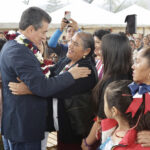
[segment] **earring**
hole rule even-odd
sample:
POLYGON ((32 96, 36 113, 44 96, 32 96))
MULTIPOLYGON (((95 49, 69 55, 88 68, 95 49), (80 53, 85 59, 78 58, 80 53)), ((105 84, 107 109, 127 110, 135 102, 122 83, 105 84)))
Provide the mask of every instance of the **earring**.
POLYGON ((84 55, 83 58, 84 59, 87 57, 84 55))

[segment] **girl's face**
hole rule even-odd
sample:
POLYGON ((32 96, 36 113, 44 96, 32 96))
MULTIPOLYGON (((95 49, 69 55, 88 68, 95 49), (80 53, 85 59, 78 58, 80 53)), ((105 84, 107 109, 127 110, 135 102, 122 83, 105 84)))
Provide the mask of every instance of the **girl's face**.
POLYGON ((96 56, 101 56, 101 40, 96 36, 94 36, 95 48, 94 52, 96 56))
POLYGON ((150 84, 150 67, 149 62, 147 57, 143 57, 144 49, 143 49, 137 53, 137 56, 135 61, 132 67, 133 69, 133 80, 138 83, 141 83, 150 84))

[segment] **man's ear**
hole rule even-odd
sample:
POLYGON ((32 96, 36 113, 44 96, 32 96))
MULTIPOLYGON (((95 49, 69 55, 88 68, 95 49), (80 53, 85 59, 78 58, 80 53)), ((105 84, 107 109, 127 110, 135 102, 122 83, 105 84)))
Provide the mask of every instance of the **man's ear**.
POLYGON ((26 30, 27 33, 30 34, 35 30, 33 26, 34 25, 31 25, 27 27, 26 30))

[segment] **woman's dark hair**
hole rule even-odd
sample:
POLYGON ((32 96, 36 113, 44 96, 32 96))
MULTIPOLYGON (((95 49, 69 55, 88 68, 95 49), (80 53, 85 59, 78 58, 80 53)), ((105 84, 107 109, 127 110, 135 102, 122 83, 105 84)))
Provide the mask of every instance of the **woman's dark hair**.
POLYGON ((125 35, 121 34, 108 34, 104 36, 103 35, 102 42, 102 52, 104 67, 104 76, 111 76, 109 75, 117 76, 119 72, 119 74, 126 74, 129 70, 131 67, 132 57, 131 59, 132 54, 131 56, 132 53, 129 41, 127 37, 125 35))
POLYGON ((149 67, 150 65, 150 47, 146 48, 145 48, 142 56, 147 58, 147 59, 149 63, 149 67))
POLYGON ((51 17, 48 15, 49 14, 40 8, 36 7, 31 7, 27 9, 26 9, 23 13, 21 17, 21 19, 19 23, 19 29, 24 30, 31 25, 33 25, 33 26, 35 29, 36 30, 42 27, 42 21, 47 21, 45 22, 50 23, 51 21, 51 17))
POLYGON ((76 33, 81 39, 83 44, 83 48, 85 49, 90 48, 91 50, 89 54, 88 53, 87 57, 91 57, 94 64, 95 62, 95 60, 93 56, 95 47, 94 44, 94 39, 92 35, 93 34, 89 34, 91 33, 80 31, 82 32, 78 32, 76 33))
POLYGON ((103 36, 102 41, 102 54, 104 66, 104 73, 102 78, 98 83, 94 89, 93 92, 93 96, 97 106, 98 106, 100 95, 101 94, 100 91, 102 91, 104 85, 107 80, 111 78, 114 82, 114 80, 118 80, 121 76, 131 76, 131 73, 132 53, 129 41, 127 37, 123 34, 114 34, 110 33, 112 34, 107 34, 103 36))
POLYGON ((100 40, 101 40, 103 36, 110 33, 110 31, 109 30, 105 30, 99 29, 100 30, 96 30, 93 35, 94 36, 98 37, 99 39, 100 40))
POLYGON ((132 82, 129 80, 122 80, 118 81, 115 81, 109 84, 106 89, 105 92, 105 94, 109 109, 111 109, 113 106, 117 108, 121 113, 122 117, 128 121, 131 128, 135 126, 137 122, 138 122, 136 127, 137 131, 145 130, 149 130, 150 128, 150 112, 144 115, 143 113, 144 111, 144 107, 145 105, 143 101, 143 103, 138 110, 134 117, 132 119, 132 115, 131 112, 127 113, 126 112, 126 111, 133 100, 133 98, 131 94, 130 89, 129 90, 128 85, 132 82), (142 113, 141 119, 140 117, 139 123, 138 121, 139 117, 142 113))

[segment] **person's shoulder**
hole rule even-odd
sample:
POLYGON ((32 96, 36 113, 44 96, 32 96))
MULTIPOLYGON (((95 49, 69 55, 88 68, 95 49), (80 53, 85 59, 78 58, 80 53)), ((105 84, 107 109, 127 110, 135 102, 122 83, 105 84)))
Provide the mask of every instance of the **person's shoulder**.
POLYGON ((66 57, 62 57, 57 63, 69 63, 70 61, 70 59, 66 57))
POLYGON ((77 63, 81 66, 85 66, 90 67, 91 66, 95 66, 95 64, 92 60, 91 58, 82 58, 84 59, 80 59, 77 63))
POLYGON ((8 59, 12 61, 13 60, 19 57, 26 57, 26 59, 29 55, 29 51, 27 47, 22 44, 17 43, 15 40, 11 40, 7 42, 6 43, 3 48, 1 52, 1 57, 5 58, 3 59, 8 59))
POLYGON ((22 44, 17 43, 15 40, 9 40, 9 42, 8 40, 4 46, 4 49, 9 49, 9 51, 13 50, 11 51, 18 50, 21 48, 25 49, 25 46, 22 44))

